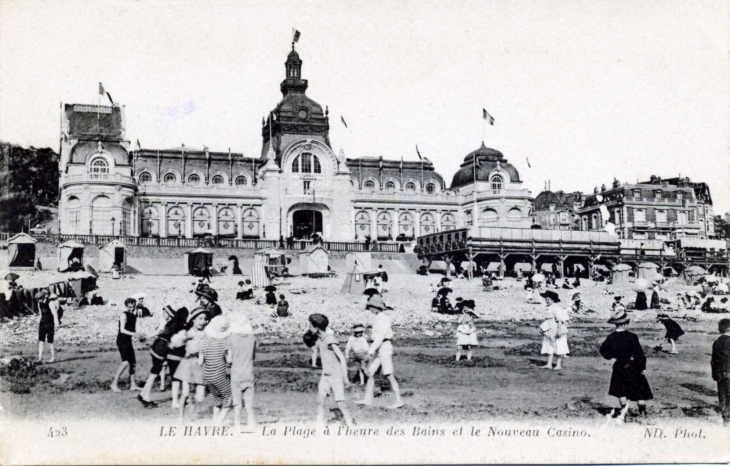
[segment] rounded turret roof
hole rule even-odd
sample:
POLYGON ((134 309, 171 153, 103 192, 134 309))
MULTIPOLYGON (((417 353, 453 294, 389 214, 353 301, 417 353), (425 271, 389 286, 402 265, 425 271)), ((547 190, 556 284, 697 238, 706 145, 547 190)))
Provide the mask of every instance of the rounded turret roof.
POLYGON ((465 157, 460 169, 454 175, 450 188, 453 189, 473 183, 475 178, 474 169, 474 164, 475 158, 480 162, 476 170, 476 181, 489 181, 489 175, 498 165, 508 173, 511 182, 520 182, 519 174, 516 168, 507 161, 502 153, 495 149, 486 147, 483 142, 481 147, 471 152, 465 157))

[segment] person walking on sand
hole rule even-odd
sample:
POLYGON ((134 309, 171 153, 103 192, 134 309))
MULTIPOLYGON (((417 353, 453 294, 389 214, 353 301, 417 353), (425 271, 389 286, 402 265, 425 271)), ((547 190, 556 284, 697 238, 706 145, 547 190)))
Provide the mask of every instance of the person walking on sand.
POLYGON ((367 356, 371 363, 368 369, 368 379, 366 384, 364 398, 355 402, 362 405, 372 405, 374 396, 375 380, 374 376, 380 370, 385 377, 387 377, 395 396, 395 402, 388 407, 394 409, 404 406, 401 396, 399 385, 394 375, 393 356, 393 349, 392 340, 394 336, 390 319, 385 313, 385 306, 370 307, 376 314, 373 322, 372 331, 372 342, 368 351, 367 356))
POLYGON ((255 358, 255 350, 256 342, 252 327, 244 314, 240 313, 232 315, 229 329, 231 333, 227 340, 227 353, 226 358, 230 368, 230 380, 234 413, 234 421, 236 430, 240 430, 240 423, 243 404, 245 408, 247 417, 247 431, 253 431, 256 425, 254 411, 254 381, 253 362, 255 358))
MULTIPOLYGON (((156 377, 160 377, 162 386, 164 378, 163 364, 167 361, 172 374, 177 369, 178 363, 171 363, 168 358, 170 350, 170 343, 173 336, 185 328, 188 311, 184 307, 175 311, 169 305, 164 308, 164 315, 167 320, 162 329, 158 332, 150 350, 152 362, 152 367, 149 375, 141 394, 137 397, 144 407, 151 407, 151 393, 156 377)), ((177 394, 177 390, 173 389, 173 401, 176 402, 177 394)))
MULTIPOLYGON (((549 316, 547 320, 543 325, 551 321, 555 324, 549 324, 550 330, 543 333, 543 341, 541 354, 547 354, 548 358, 547 363, 542 367, 547 369, 562 370, 562 360, 569 352, 568 342, 567 338, 568 330, 567 324, 570 318, 568 310, 559 304, 560 299, 557 293, 553 291, 546 291, 540 295, 545 299, 549 316), (555 367, 551 366, 555 355, 557 359, 555 367)), ((543 326, 541 324, 541 331, 543 326)))
MULTIPOLYGON (((122 391, 118 387, 118 380, 125 369, 128 369, 130 378, 130 390, 134 390, 138 391, 143 390, 136 383, 134 375, 135 375, 136 359, 134 349, 132 342, 132 337, 137 335, 136 330, 137 313, 136 312, 136 300, 132 298, 127 298, 124 303, 126 308, 120 315, 118 322, 119 327, 116 342, 122 361, 115 374, 111 387, 111 391, 118 392, 122 391)), ((139 342, 144 342, 146 338, 142 335, 138 335, 139 342)))
POLYGON ((718 390, 718 399, 724 427, 730 426, 730 319, 725 319, 719 320, 718 329, 721 334, 719 338, 713 342, 711 361, 711 368, 712 378, 716 381, 718 390))
POLYGON ((191 409, 191 420, 195 412, 195 404, 203 402, 205 395, 205 383, 203 367, 197 363, 205 328, 208 323, 208 314, 205 308, 199 307, 191 312, 185 329, 174 336, 171 342, 172 347, 185 346, 185 356, 175 372, 174 377, 182 382, 182 392, 179 404, 180 410, 180 423, 183 424, 185 406, 192 387, 195 387, 195 397, 190 399, 191 409))
POLYGON ((213 399, 213 424, 222 425, 232 406, 231 382, 227 372, 227 363, 226 359, 227 351, 227 339, 230 334, 229 329, 229 319, 223 315, 213 318, 205 329, 205 336, 202 340, 198 363, 203 366, 205 384, 213 399))
POLYGON ((352 428, 353 424, 351 415, 346 405, 345 389, 349 384, 346 359, 339 348, 336 338, 326 332, 329 322, 328 318, 321 314, 311 314, 309 317, 310 331, 318 335, 316 344, 319 348, 322 364, 322 373, 318 389, 317 422, 319 426, 325 426, 325 410, 324 405, 327 397, 331 391, 337 405, 342 413, 347 426, 352 428))
POLYGON ((670 354, 678 354, 676 343, 681 336, 685 333, 679 324, 666 314, 662 313, 657 315, 657 320, 663 324, 666 330, 664 339, 654 350, 661 351, 664 341, 670 342, 671 348, 670 354))
POLYGON ((51 305, 49 301, 49 293, 47 289, 42 289, 35 297, 38 301, 38 305, 40 316, 39 329, 38 336, 39 340, 38 349, 38 363, 42 362, 42 357, 44 346, 44 342, 48 343, 51 356, 48 362, 55 362, 55 353, 54 344, 55 328, 60 326, 59 318, 57 310, 58 306, 51 305))
POLYGON ((623 308, 619 308, 613 311, 608 323, 615 324, 616 328, 606 339, 600 347, 599 352, 606 359, 617 359, 614 363, 609 388, 608 394, 618 398, 621 408, 618 412, 614 412, 614 417, 623 418, 628 411, 630 401, 637 401, 640 416, 646 416, 646 401, 653 399, 653 394, 644 373, 646 366, 647 359, 637 335, 627 330, 631 319, 623 308))
POLYGON ((345 358, 348 362, 352 353, 353 359, 356 364, 358 376, 360 381, 360 385, 364 385, 367 371, 367 352, 369 348, 369 345, 365 336, 364 335, 364 327, 360 324, 356 324, 353 328, 353 335, 350 336, 347 342, 345 350, 345 358))
POLYGON ((474 324, 473 319, 478 317, 474 310, 475 304, 473 300, 465 300, 461 302, 463 310, 463 314, 459 317, 457 331, 456 330, 457 342, 456 362, 460 361, 462 349, 466 351, 466 356, 468 362, 472 359, 472 348, 477 347, 479 343, 478 344, 477 330, 474 324))

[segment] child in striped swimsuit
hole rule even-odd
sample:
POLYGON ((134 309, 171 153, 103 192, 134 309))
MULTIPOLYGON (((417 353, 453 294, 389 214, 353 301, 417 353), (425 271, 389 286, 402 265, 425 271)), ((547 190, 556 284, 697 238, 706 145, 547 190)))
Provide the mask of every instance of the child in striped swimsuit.
POLYGON ((228 350, 227 339, 229 335, 229 322, 227 317, 221 315, 212 319, 205 330, 205 336, 202 342, 198 363, 203 365, 205 384, 213 398, 214 405, 213 414, 213 422, 217 425, 221 425, 232 407, 232 395, 230 379, 226 372, 227 365, 226 356, 228 350))

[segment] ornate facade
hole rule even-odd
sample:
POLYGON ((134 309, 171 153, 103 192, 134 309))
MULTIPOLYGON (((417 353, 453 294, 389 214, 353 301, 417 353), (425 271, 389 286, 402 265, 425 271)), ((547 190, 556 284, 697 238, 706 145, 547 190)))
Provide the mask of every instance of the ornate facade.
POLYGON ((419 161, 387 160, 382 157, 346 158, 344 153, 335 154, 330 145, 328 111, 306 95, 308 81, 301 78, 302 61, 293 49, 285 62, 286 77, 281 84, 282 99, 262 123, 262 149, 260 157, 247 157, 240 153, 214 152, 206 148, 142 149, 131 152, 124 125, 124 106, 110 107, 66 104, 62 117, 60 228, 62 234, 80 234, 185 237, 210 235, 235 238, 307 238, 317 231, 328 241, 361 241, 368 237, 380 240, 410 239, 420 235, 459 228, 467 225, 529 227, 531 193, 522 187, 517 170, 497 151, 483 146, 467 155, 449 187, 427 159, 419 161))

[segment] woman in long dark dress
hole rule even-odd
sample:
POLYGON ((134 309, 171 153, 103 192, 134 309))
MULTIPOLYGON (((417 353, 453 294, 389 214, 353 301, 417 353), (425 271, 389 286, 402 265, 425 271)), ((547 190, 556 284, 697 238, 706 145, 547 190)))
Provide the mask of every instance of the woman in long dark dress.
POLYGON ((637 335, 627 330, 630 320, 624 309, 620 308, 614 312, 608 322, 616 325, 616 330, 608 336, 599 349, 600 354, 606 359, 616 359, 613 368, 608 394, 619 398, 622 413, 628 402, 637 401, 640 415, 646 415, 646 401, 654 398, 652 392, 644 373, 646 366, 646 357, 637 335))

